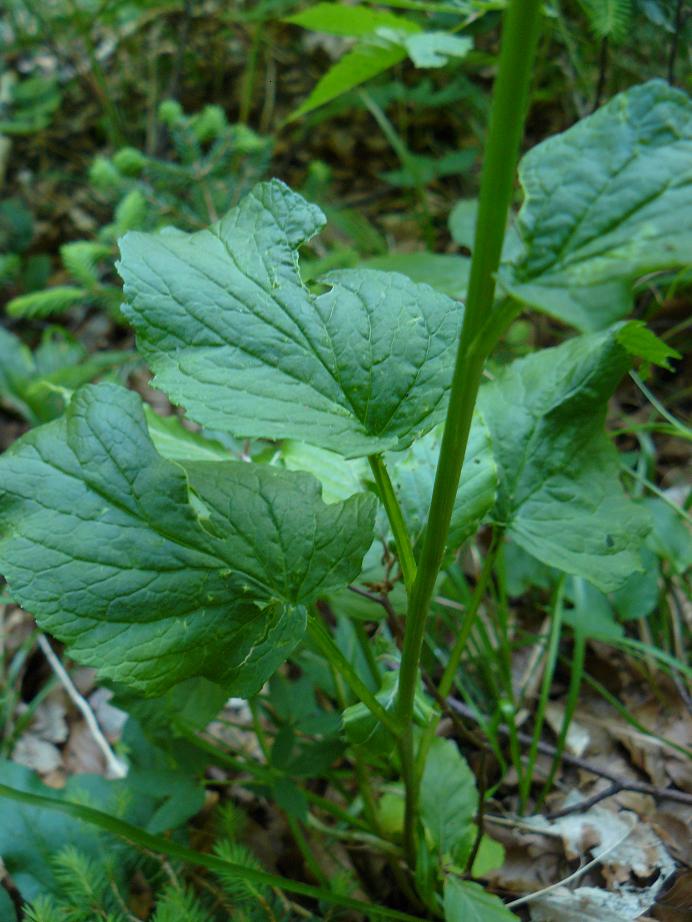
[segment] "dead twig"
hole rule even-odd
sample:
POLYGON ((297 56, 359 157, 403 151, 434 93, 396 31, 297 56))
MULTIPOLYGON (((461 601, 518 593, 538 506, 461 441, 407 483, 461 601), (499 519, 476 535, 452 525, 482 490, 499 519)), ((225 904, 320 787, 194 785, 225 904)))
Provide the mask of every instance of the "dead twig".
MULTIPOLYGON (((564 809, 548 815, 549 820, 587 809, 600 801, 623 791, 637 792, 651 796, 657 800, 667 800, 692 805, 692 795, 674 789, 662 788, 643 782, 632 782, 624 780, 584 759, 563 752, 561 758, 562 762, 608 780, 612 783, 610 787, 594 796, 564 809)), ((478 719, 472 710, 456 699, 448 698, 445 703, 448 709, 478 723, 478 719)), ((555 747, 543 741, 538 742, 538 751, 553 758, 557 751, 555 747)), ((521 743, 530 744, 532 739, 530 735, 517 731, 517 738, 521 743)), ((505 723, 496 728, 498 733, 509 737, 509 729, 505 723)), ((489 744, 484 741, 484 745, 489 748, 489 744)))
POLYGON ((78 691, 64 667, 50 645, 45 635, 38 633, 38 643, 51 668, 73 702, 81 712, 92 735, 105 760, 109 777, 114 778, 124 778, 127 774, 127 765, 115 755, 100 728, 93 712, 88 703, 78 691))

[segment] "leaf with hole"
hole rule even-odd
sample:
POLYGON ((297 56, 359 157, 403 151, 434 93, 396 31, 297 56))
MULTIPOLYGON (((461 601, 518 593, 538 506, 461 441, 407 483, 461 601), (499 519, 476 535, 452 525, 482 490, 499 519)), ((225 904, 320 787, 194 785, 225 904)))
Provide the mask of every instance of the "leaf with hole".
POLYGON ((202 425, 241 436, 296 439, 352 457, 403 448, 443 419, 462 308, 458 303, 398 274, 356 269, 332 273, 320 279, 332 288, 315 298, 302 284, 297 266, 297 248, 322 227, 323 214, 277 180, 260 185, 216 225, 198 233, 128 234, 122 239, 119 270, 124 279, 127 303, 122 309, 137 331, 139 349, 156 373, 155 383, 202 425))

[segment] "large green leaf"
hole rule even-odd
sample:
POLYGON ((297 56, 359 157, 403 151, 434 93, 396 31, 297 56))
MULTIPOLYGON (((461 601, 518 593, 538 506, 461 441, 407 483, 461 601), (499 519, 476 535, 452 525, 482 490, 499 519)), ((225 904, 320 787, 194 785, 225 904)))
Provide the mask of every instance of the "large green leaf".
POLYGON ((361 493, 342 504, 324 505, 318 483, 308 475, 240 462, 192 462, 185 469, 157 454, 150 439, 139 397, 120 387, 104 384, 84 388, 74 396, 65 417, 23 436, 0 460, 0 567, 16 600, 35 615, 42 626, 70 645, 73 658, 99 668, 102 675, 153 696, 190 677, 204 676, 238 694, 253 694, 299 642, 305 626, 304 604, 320 592, 344 585, 358 574, 363 555, 372 541, 375 500, 361 493))
POLYGON ((297 439, 353 457, 407 446, 443 418, 462 309, 458 303, 400 275, 369 270, 344 270, 320 279, 333 287, 316 298, 304 288, 298 272, 296 247, 316 233, 324 221, 321 212, 277 180, 260 185, 215 226, 192 235, 128 233, 121 242, 121 270, 129 303, 122 309, 138 331, 138 346, 156 373, 155 383, 202 425, 242 436, 297 439))
POLYGON ((469 828, 478 808, 478 796, 473 774, 453 741, 436 738, 431 745, 423 774, 420 793, 421 816, 441 856, 453 857, 457 848, 463 845, 468 836, 469 828))
MULTIPOLYGON (((489 431, 478 413, 472 425, 458 492, 453 508, 448 538, 448 547, 455 548, 476 531, 483 518, 494 505, 497 492, 497 469, 491 448, 489 431)), ((392 457, 392 477, 409 530, 415 542, 419 539, 423 531, 429 510, 441 440, 441 433, 438 429, 419 440, 404 453, 392 457)))
POLYGON ((518 922, 518 917, 505 907, 498 897, 488 892, 478 884, 452 877, 446 877, 444 891, 444 914, 445 922, 518 922))
POLYGON ((602 333, 585 335, 518 360, 498 373, 494 382, 482 386, 479 401, 484 418, 490 430, 494 453, 500 472, 500 488, 495 514, 517 544, 544 563, 585 578, 606 592, 616 589, 635 571, 641 570, 640 547, 650 523, 645 511, 627 499, 620 485, 618 456, 603 429, 607 401, 630 362, 627 352, 618 342, 618 329, 602 333))
POLYGON ((692 256, 692 105, 686 95, 658 79, 621 93, 591 116, 533 148, 521 161, 520 177, 526 197, 516 225, 525 250, 516 263, 502 272, 503 285, 518 299, 558 317, 583 330, 601 329, 632 310, 632 281, 647 272, 686 264, 692 256))

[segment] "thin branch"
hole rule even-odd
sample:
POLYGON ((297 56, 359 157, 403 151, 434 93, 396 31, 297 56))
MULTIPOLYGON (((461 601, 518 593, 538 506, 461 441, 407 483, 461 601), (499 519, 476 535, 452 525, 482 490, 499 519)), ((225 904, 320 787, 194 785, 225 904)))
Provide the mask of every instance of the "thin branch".
POLYGON ((126 777, 128 770, 127 764, 115 755, 100 728, 93 712, 85 698, 78 691, 61 662, 53 650, 44 634, 38 633, 38 643, 50 666, 71 699, 81 712, 92 735, 106 762, 108 776, 115 779, 126 777))
POLYGON ((597 84, 594 102, 592 112, 594 112, 600 107, 602 100, 605 88, 607 76, 608 54, 608 37, 604 36, 601 41, 599 52, 599 67, 597 84))
MULTIPOLYGON (((692 795, 678 790, 657 787, 648 783, 627 781, 608 771, 599 767, 588 761, 565 752, 562 752, 562 762, 613 782, 613 789, 617 784, 617 790, 609 790, 598 797, 596 801, 623 791, 630 791, 649 795, 658 800, 670 800, 692 806, 692 795)), ((452 698, 447 698, 446 702, 447 708, 478 723, 478 719, 471 708, 452 698)), ((579 811, 591 806, 592 797, 549 816, 551 818, 579 811)), ((543 741, 538 742, 538 751, 553 758, 557 751, 555 747, 543 741)), ((532 736, 517 731, 517 737, 520 742, 530 745, 532 736)), ((506 724, 499 724, 496 732, 509 737, 509 729, 506 724)), ((485 747, 491 748, 485 740, 485 747)))

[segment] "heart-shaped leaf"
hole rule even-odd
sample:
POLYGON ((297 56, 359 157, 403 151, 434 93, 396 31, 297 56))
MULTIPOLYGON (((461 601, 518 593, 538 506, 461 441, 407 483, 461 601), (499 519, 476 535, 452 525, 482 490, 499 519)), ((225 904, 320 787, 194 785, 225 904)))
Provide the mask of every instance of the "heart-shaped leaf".
POLYGON ((316 297, 305 288, 299 277, 296 248, 315 234, 324 221, 321 212, 277 180, 260 185, 216 225, 198 233, 127 234, 121 242, 120 272, 124 279, 127 302, 122 311, 137 329, 139 349, 156 373, 155 383, 201 424, 245 437, 294 438, 352 457, 403 448, 443 419, 462 310, 457 302, 403 276, 371 270, 343 270, 323 279, 332 289, 316 297))
POLYGON ((582 336, 515 361, 497 374, 494 382, 482 386, 478 403, 488 426, 500 475, 495 517, 507 527, 512 540, 544 563, 589 580, 605 592, 617 589, 634 571, 641 570, 640 547, 650 525, 645 510, 627 499, 619 481, 620 468, 617 453, 603 430, 607 401, 631 362, 629 355, 617 340, 621 327, 602 333, 582 336))
POLYGON ((525 191, 525 202, 518 216, 517 229, 525 250, 516 263, 502 272, 503 283, 513 296, 585 330, 602 329, 632 310, 632 281, 646 272, 688 264, 692 247, 692 104, 686 94, 657 79, 619 94, 591 116, 533 148, 520 163, 520 179, 525 191))
POLYGON ((305 604, 319 592, 342 586, 357 576, 363 556, 372 541, 375 499, 363 493, 327 507, 321 500, 319 483, 309 475, 241 462, 192 462, 185 468, 156 454, 138 396, 120 387, 103 383, 78 391, 63 418, 26 434, 0 460, 0 566, 14 598, 36 616, 40 625, 68 644, 73 658, 98 668, 103 676, 153 696, 192 676, 205 676, 235 694, 253 694, 301 640, 306 620, 305 604))

